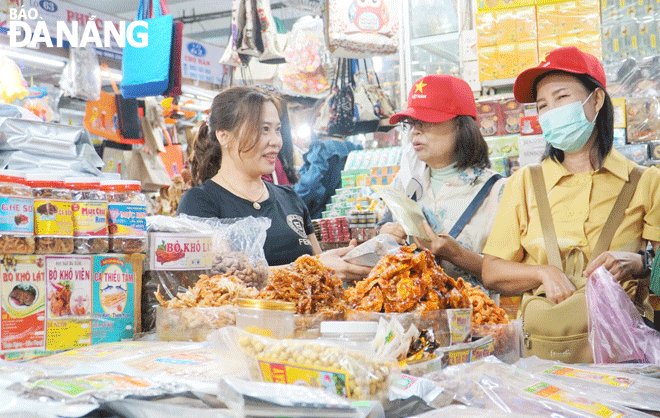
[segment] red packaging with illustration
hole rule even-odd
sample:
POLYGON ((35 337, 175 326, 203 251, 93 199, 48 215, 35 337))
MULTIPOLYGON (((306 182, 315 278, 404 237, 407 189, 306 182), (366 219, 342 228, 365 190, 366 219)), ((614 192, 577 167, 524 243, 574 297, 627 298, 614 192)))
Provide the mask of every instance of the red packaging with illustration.
POLYGON ((500 109, 500 103, 497 101, 480 101, 476 103, 477 111, 477 123, 481 132, 484 137, 498 135, 504 135, 505 133, 504 127, 502 124, 502 119, 500 109))

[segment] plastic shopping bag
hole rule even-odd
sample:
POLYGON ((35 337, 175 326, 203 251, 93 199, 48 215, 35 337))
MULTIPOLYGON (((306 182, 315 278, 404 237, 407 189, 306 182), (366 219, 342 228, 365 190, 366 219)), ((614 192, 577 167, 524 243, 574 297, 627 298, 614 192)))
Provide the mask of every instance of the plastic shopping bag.
POLYGON ((660 364, 660 333, 645 325, 638 311, 621 286, 613 280, 612 276, 604 267, 600 267, 590 275, 586 288, 586 295, 588 312, 589 340, 592 350, 595 363, 639 362, 644 363, 660 364))

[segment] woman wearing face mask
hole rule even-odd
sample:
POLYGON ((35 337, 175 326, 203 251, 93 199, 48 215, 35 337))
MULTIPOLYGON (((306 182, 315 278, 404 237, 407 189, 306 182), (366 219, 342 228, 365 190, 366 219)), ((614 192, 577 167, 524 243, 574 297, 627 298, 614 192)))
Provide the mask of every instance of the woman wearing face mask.
POLYGON ((214 98, 207 123, 202 124, 192 146, 193 152, 190 159, 194 187, 183 195, 177 213, 201 217, 236 218, 249 216, 270 218, 273 222, 268 230, 264 248, 266 259, 270 267, 291 263, 304 254, 320 254, 320 261, 327 267, 334 269, 338 277, 344 279, 361 279, 369 273, 370 269, 345 262, 340 258, 354 246, 321 253, 307 208, 291 187, 275 185, 262 180, 262 176, 272 173, 282 145, 279 99, 263 90, 252 87, 232 87, 220 93, 214 98))
POLYGON ((560 254, 567 272, 548 264, 548 258, 530 167, 524 167, 512 175, 506 185, 492 231, 484 250, 483 280, 485 284, 507 294, 520 294, 544 286, 546 298, 556 303, 564 301, 586 282, 584 278, 603 265, 623 286, 646 318, 653 321, 653 311, 648 302, 648 286, 649 264, 654 252, 646 252, 648 242, 657 250, 660 237, 660 171, 653 167, 643 171, 622 220, 606 250, 591 260, 591 254, 617 198, 636 165, 613 148, 613 107, 607 91, 604 69, 596 58, 573 47, 555 49, 536 67, 525 70, 517 78, 514 85, 514 97, 521 103, 536 102, 543 134, 547 144, 541 167, 560 254), (570 265, 583 267, 567 274, 570 265))
MULTIPOLYGON (((409 144, 404 147, 400 170, 391 186, 416 201, 436 226, 423 225, 429 240, 414 240, 417 245, 428 249, 436 255, 447 274, 453 277, 461 277, 475 284, 480 284, 482 261, 481 251, 487 239, 498 204, 500 193, 505 181, 500 175, 490 169, 487 145, 476 124, 476 105, 471 88, 465 81, 448 75, 429 75, 417 81, 409 93, 407 109, 391 117, 392 124, 402 121, 409 134, 409 144)), ((380 233, 390 233, 401 243, 408 237, 401 225, 392 221, 386 212, 380 233)))

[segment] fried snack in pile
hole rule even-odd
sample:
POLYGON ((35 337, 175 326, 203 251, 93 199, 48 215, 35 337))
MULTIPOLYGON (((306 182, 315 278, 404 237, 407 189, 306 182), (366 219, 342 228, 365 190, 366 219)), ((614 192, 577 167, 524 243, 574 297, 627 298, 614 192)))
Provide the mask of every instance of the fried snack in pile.
POLYGON ((479 287, 466 283, 466 286, 470 302, 473 309, 472 318, 472 325, 485 325, 506 324, 510 323, 508 316, 505 311, 505 310, 497 306, 494 301, 487 296, 479 287))
POLYGON ((466 288, 466 284, 462 278, 455 280, 447 275, 441 267, 437 265, 433 256, 427 249, 415 254, 415 245, 407 247, 403 247, 397 253, 383 257, 375 267, 367 278, 357 283, 355 287, 345 290, 345 297, 349 308, 361 311, 396 313, 410 312, 415 310, 425 312, 451 308, 467 308, 471 306, 466 288))
POLYGON ((344 290, 342 281, 335 276, 333 271, 324 267, 322 263, 314 256, 304 255, 297 259, 294 263, 282 268, 271 269, 266 287, 261 292, 258 298, 279 300, 297 303, 296 314, 313 314, 323 312, 339 312, 344 310, 343 302, 344 290))
POLYGON ((228 274, 209 276, 200 274, 200 278, 192 288, 188 288, 188 291, 184 293, 178 293, 176 297, 170 300, 164 300, 160 293, 160 287, 154 294, 163 307, 172 308, 209 307, 216 307, 233 304, 240 298, 256 298, 259 292, 255 289, 246 287, 242 281, 235 276, 228 274))

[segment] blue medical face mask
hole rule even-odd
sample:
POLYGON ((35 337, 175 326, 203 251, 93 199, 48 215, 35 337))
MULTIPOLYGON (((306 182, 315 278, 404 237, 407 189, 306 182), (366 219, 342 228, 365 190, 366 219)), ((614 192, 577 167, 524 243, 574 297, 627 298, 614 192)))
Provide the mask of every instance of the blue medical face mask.
POLYGON ((576 102, 553 109, 545 113, 539 117, 539 122, 543 132, 543 136, 546 141, 555 148, 569 153, 573 153, 579 150, 585 145, 592 133, 595 127, 595 117, 594 122, 590 122, 587 118, 583 106, 590 98, 593 93, 583 102, 576 102))

